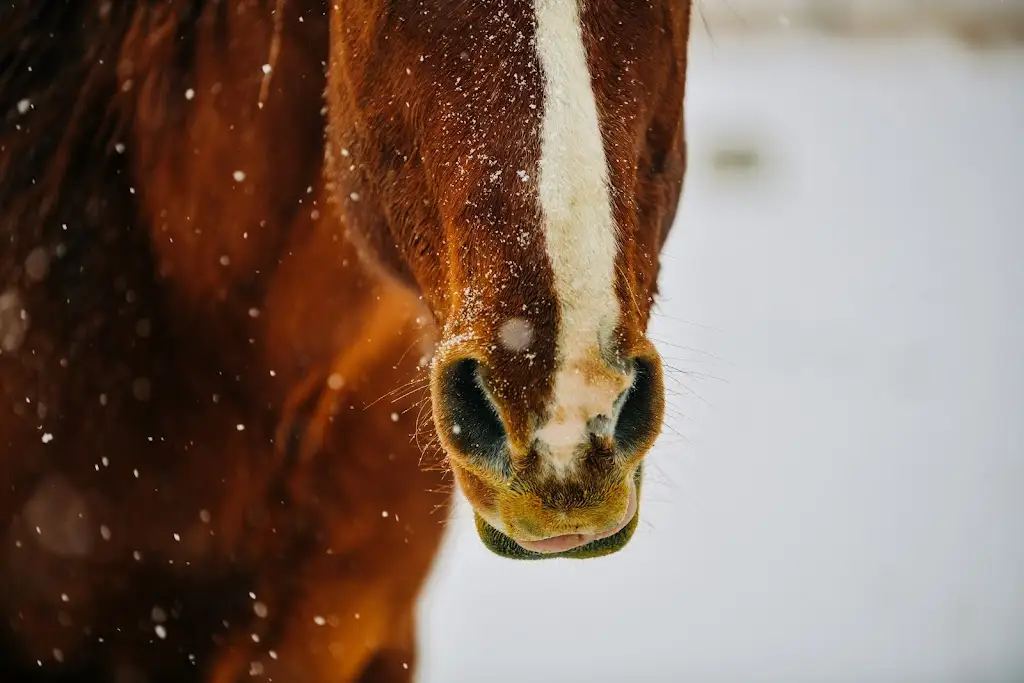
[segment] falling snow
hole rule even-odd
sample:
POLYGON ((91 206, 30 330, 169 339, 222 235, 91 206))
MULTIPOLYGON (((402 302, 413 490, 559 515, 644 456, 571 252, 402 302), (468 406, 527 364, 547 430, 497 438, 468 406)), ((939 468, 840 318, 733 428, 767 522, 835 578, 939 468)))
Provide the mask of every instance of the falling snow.
POLYGON ((46 249, 39 247, 35 247, 27 256, 25 262, 25 272, 27 277, 32 281, 39 282, 45 279, 49 269, 50 259, 46 249))
POLYGON ((514 352, 522 352, 529 348, 533 340, 534 332, 533 327, 530 322, 522 318, 515 317, 510 319, 503 323, 499 330, 499 339, 503 346, 507 349, 514 352))
POLYGON ((151 381, 146 377, 139 377, 134 380, 132 384, 132 395, 138 400, 144 402, 150 399, 152 390, 151 381))
POLYGON ((0 295, 0 354, 17 351, 23 343, 28 329, 28 315, 23 306, 21 298, 18 292, 13 290, 9 290, 0 295))

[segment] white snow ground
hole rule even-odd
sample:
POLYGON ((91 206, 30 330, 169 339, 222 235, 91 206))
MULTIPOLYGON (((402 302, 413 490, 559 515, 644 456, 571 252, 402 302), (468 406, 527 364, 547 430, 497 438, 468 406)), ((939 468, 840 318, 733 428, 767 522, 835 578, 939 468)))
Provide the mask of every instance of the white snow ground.
POLYGON ((1024 48, 974 53, 939 36, 875 42, 783 32, 773 37, 715 35, 713 43, 698 22, 693 41, 688 107, 691 165, 679 221, 664 258, 663 303, 653 331, 675 372, 670 427, 652 455, 641 528, 623 553, 598 561, 518 563, 493 557, 479 543, 462 500, 422 610, 422 683, 676 683, 967 683, 1024 681, 1024 229, 1024 48), (716 149, 755 148, 759 162, 747 170, 715 168, 716 149))

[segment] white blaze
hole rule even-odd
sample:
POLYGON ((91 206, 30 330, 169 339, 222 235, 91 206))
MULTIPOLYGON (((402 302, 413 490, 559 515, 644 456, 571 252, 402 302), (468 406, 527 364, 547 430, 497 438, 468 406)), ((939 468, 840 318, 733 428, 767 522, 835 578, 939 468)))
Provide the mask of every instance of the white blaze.
POLYGON ((544 107, 541 128, 541 152, 538 186, 547 247, 562 321, 556 346, 558 367, 550 418, 536 435, 546 446, 555 471, 565 471, 572 464, 574 450, 585 439, 588 420, 598 414, 611 415, 615 398, 629 385, 626 378, 596 371, 600 364, 600 344, 607 341, 619 318, 619 304, 615 292, 615 265, 618 248, 617 231, 613 216, 608 171, 592 81, 583 40, 579 0, 534 0, 536 21, 536 48, 544 79, 544 107))

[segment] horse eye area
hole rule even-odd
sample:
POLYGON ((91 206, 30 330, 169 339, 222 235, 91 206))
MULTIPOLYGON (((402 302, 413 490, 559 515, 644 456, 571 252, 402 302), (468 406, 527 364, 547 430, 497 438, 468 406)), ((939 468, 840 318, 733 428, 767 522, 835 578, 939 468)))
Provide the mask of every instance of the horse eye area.
POLYGON ((630 452, 642 448, 660 428, 659 409, 662 399, 660 395, 661 386, 655 365, 646 359, 638 358, 634 360, 635 373, 633 383, 626 393, 614 432, 615 441, 618 449, 623 452, 630 452))
POLYGON ((497 408, 485 390, 479 362, 472 359, 463 359, 453 363, 443 375, 442 400, 447 423, 442 428, 446 430, 453 445, 463 454, 490 456, 502 451, 505 442, 506 432, 497 408))

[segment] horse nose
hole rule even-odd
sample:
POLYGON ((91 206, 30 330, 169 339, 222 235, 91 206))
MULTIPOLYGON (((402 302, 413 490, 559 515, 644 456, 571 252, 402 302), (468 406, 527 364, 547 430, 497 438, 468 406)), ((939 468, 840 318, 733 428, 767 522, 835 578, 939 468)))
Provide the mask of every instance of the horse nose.
MULTIPOLYGON (((526 444, 535 439, 557 459, 570 458, 594 436, 610 440, 615 452, 625 455, 639 454, 647 450, 660 430, 664 407, 663 384, 660 363, 656 357, 636 357, 623 365, 604 367, 601 373, 569 373, 570 377, 557 387, 549 408, 550 418, 531 436, 526 438, 526 444), (592 383, 601 376, 611 385, 618 385, 618 390, 606 394, 605 382, 592 383)), ((449 444, 461 454, 489 461, 503 470, 509 456, 509 428, 496 399, 488 389, 485 366, 478 359, 460 358, 445 364, 439 374, 439 428, 445 435, 449 444)))
POLYGON ((507 433, 497 405, 487 389, 482 376, 480 362, 474 359, 457 359, 441 370, 440 395, 443 420, 439 426, 446 434, 452 445, 462 453, 480 457, 503 458, 506 448, 507 433))
POLYGON ((566 364, 559 370, 545 420, 535 435, 541 452, 557 470, 571 467, 595 439, 620 455, 631 456, 641 454, 647 450, 660 430, 664 403, 660 364, 656 356, 635 358, 612 363, 593 359, 566 364))
POLYGON ((619 409, 613 432, 616 450, 625 453, 633 453, 646 450, 660 431, 664 409, 664 392, 661 365, 657 359, 639 357, 632 360, 633 380, 630 386, 618 399, 619 409))

